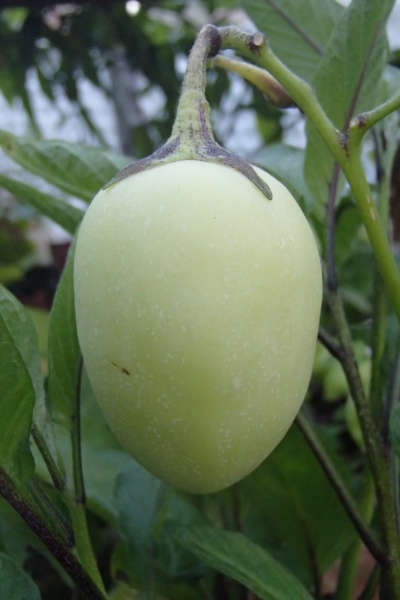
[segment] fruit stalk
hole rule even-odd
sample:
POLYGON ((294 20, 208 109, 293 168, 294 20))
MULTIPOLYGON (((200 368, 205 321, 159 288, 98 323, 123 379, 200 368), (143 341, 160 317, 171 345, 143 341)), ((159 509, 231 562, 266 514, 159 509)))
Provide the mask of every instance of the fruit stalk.
POLYGON ((272 192, 267 184, 247 161, 224 149, 215 141, 210 120, 210 108, 205 95, 206 83, 206 75, 208 59, 216 55, 221 47, 221 39, 220 30, 212 25, 206 25, 199 33, 190 53, 182 87, 175 120, 171 135, 165 144, 149 156, 130 165, 118 173, 105 187, 106 188, 123 179, 139 172, 165 164, 185 160, 197 160, 225 165, 240 172, 257 186, 267 199, 272 199, 272 192))
POLYGON ((197 37, 190 54, 184 78, 176 116, 170 139, 178 139, 183 152, 193 152, 193 143, 198 144, 200 140, 202 144, 215 143, 210 120, 210 108, 205 96, 207 59, 213 57, 219 52, 221 45, 221 39, 218 29, 210 24, 202 29, 197 37))

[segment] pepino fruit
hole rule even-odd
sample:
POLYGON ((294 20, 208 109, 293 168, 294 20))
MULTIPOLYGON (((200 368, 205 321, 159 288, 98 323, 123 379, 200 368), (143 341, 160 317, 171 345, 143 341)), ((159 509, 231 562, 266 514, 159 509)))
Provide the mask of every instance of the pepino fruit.
POLYGON ((255 168, 257 174, 270 188, 273 199, 269 201, 258 187, 239 171, 224 165, 198 160, 183 160, 167 163, 126 177, 97 193, 83 220, 76 246, 74 278, 78 334, 87 372, 104 416, 123 447, 149 471, 179 489, 195 493, 208 493, 223 489, 247 475, 275 448, 295 418, 305 395, 312 371, 321 303, 321 267, 317 249, 310 226, 289 191, 269 174, 255 168))
POLYGON ((152 155, 126 168, 96 195, 83 220, 76 244, 74 279, 78 335, 89 379, 106 419, 122 446, 149 471, 179 489, 194 493, 208 493, 220 490, 245 477, 273 450, 289 428, 303 401, 311 374, 316 343, 322 293, 320 260, 312 232, 294 198, 278 180, 218 146, 213 137, 204 91, 207 59, 218 52, 224 41, 219 29, 207 25, 199 34, 191 52, 171 137, 152 155))

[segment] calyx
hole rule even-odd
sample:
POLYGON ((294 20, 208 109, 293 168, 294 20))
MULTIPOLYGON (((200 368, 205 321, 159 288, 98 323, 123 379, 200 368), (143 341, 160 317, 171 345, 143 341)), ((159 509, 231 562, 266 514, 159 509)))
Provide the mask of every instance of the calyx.
POLYGON ((272 193, 269 187, 258 175, 249 162, 226 150, 215 141, 210 121, 210 108, 205 96, 207 60, 217 55, 221 47, 221 36, 218 28, 208 24, 202 29, 197 37, 189 57, 176 116, 171 135, 167 141, 152 154, 124 168, 110 181, 103 187, 106 188, 134 174, 169 163, 186 160, 195 160, 216 163, 232 168, 240 172, 246 177, 271 201, 272 193))

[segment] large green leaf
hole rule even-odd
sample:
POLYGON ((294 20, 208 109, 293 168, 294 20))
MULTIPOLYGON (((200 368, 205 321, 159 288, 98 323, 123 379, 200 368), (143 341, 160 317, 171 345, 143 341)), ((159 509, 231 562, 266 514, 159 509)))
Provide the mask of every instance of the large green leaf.
POLYGON ((19 137, 0 129, 0 147, 17 162, 30 171, 36 174, 70 194, 89 202, 103 185, 108 181, 122 168, 132 161, 126 157, 96 148, 79 145, 58 140, 35 140, 19 137))
MULTIPOLYGON (((318 98, 336 128, 344 130, 352 117, 359 112, 370 109, 374 106, 379 95, 380 84, 387 58, 387 46, 385 30, 386 22, 395 0, 353 0, 334 30, 318 68, 313 83, 318 98)), ((305 165, 306 182, 317 204, 326 202, 334 161, 328 149, 313 126, 308 122, 307 129, 308 140, 305 165)))
POLYGON ((253 591, 263 600, 311 600, 311 596, 303 586, 290 572, 271 556, 268 552, 239 533, 220 530, 212 527, 201 525, 196 525, 189 528, 182 529, 178 535, 179 541, 188 549, 202 559, 216 570, 222 572, 238 581, 253 591))
POLYGON ((81 359, 80 349, 76 329, 73 281, 74 244, 70 249, 64 270, 56 292, 50 316, 48 350, 49 373, 48 384, 50 401, 67 420, 71 417, 76 397, 81 359))
POLYGON ((334 0, 243 0, 242 5, 260 31, 266 34, 273 51, 285 64, 299 75, 311 82, 330 36, 343 11, 342 7, 334 0))
POLYGON ((7 289, 0 285, 0 311, 2 316, 24 362, 31 378, 37 400, 44 396, 43 385, 43 376, 41 370, 39 341, 36 328, 28 311, 7 289))
POLYGON ((0 292, 0 465, 8 474, 17 481, 24 481, 32 472, 34 466, 29 444, 32 416, 36 395, 42 394, 42 384, 39 365, 39 352, 36 333, 28 316, 12 295, 1 287, 0 292))
POLYGON ((20 201, 36 209, 42 214, 55 222, 69 232, 74 233, 84 214, 82 210, 66 202, 32 187, 24 183, 8 177, 0 173, 0 185, 11 193, 20 201))
POLYGON ((36 585, 22 569, 13 561, 8 557, 3 554, 0 554, 0 571, 1 575, 0 580, 0 597, 9 600, 40 600, 41 596, 39 590, 36 585))
POLYGON ((323 574, 348 546, 355 537, 355 532, 344 510, 318 462, 296 427, 292 427, 281 443, 259 468, 242 481, 239 488, 243 502, 243 531, 255 541, 272 551, 279 560, 307 584, 311 583, 316 572, 323 574))

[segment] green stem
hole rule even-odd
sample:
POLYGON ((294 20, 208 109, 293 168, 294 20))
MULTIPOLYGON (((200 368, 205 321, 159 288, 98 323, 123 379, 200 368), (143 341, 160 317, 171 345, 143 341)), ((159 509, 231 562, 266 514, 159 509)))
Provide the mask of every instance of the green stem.
POLYGON ((80 416, 81 402, 80 391, 83 362, 81 357, 78 373, 76 388, 76 394, 74 408, 71 418, 71 438, 74 490, 74 498, 72 498, 68 490, 65 490, 64 499, 69 509, 72 521, 75 538, 75 542, 77 553, 84 567, 94 580, 101 591, 106 595, 104 585, 96 561, 91 541, 87 522, 86 509, 86 499, 83 474, 81 444, 81 421, 80 416))
POLYGON ((106 596, 93 580, 76 557, 66 545, 61 541, 57 537, 47 524, 36 512, 31 505, 22 495, 4 470, 0 468, 0 494, 14 509, 18 513, 31 529, 45 545, 62 566, 84 595, 87 600, 106 600, 106 596))
POLYGON ((332 290, 330 296, 331 309, 338 329, 339 336, 344 354, 342 365, 345 372, 351 394, 356 405, 358 415, 369 462, 375 484, 378 502, 381 510, 383 535, 383 540, 387 553, 386 559, 382 565, 384 576, 388 582, 394 599, 400 598, 400 550, 398 542, 396 515, 395 509, 396 505, 392 490, 390 471, 390 465, 386 455, 385 449, 371 414, 369 404, 366 397, 354 355, 351 336, 341 299, 337 291, 332 290))
POLYGON ((357 202, 361 217, 368 234, 369 239, 383 279, 394 306, 396 314, 400 319, 400 278, 396 263, 389 244, 386 232, 373 199, 370 188, 366 179, 359 153, 355 151, 341 165, 357 202))
MULTIPOLYGON (((351 392, 357 407, 358 413, 362 412, 360 419, 363 426, 363 432, 364 442, 368 451, 368 458, 371 465, 373 457, 380 452, 379 443, 379 437, 372 418, 371 409, 364 392, 350 334, 345 317, 343 306, 338 287, 338 281, 335 260, 335 227, 337 187, 339 176, 339 163, 335 162, 333 168, 329 188, 327 207, 326 234, 327 286, 329 294, 329 300, 340 338, 340 350, 336 352, 336 356, 340 362, 346 374, 351 392), (369 440, 377 438, 377 447, 373 447, 369 440)), ((337 597, 342 600, 349 600, 351 596, 361 547, 361 540, 356 540, 343 558, 337 593, 337 597)), ((372 501, 374 498, 374 487, 372 487, 372 501)))
MULTIPOLYGON (((337 187, 339 176, 339 165, 335 161, 329 187, 327 207, 326 232, 327 287, 329 292, 330 303, 341 302, 338 287, 338 281, 335 260, 335 227, 337 187)), ((343 557, 336 596, 338 600, 351 600, 352 592, 360 554, 363 542, 359 538, 350 547, 343 557)), ((330 345, 335 351, 335 355, 344 368, 351 375, 354 387, 352 388, 358 400, 358 406, 362 405, 367 414, 369 410, 359 376, 358 367, 353 351, 352 343, 349 347, 343 346, 343 336, 341 336, 341 344, 337 347, 330 345)), ((367 486, 364 492, 368 497, 367 507, 372 509, 375 497, 373 483, 368 471, 366 475, 367 486)), ((362 517, 365 518, 365 504, 362 517)), ((364 501, 363 493, 360 498, 364 501)), ((369 517, 367 523, 370 519, 370 515, 366 515, 369 517)))

